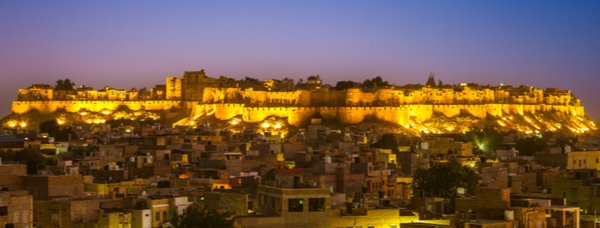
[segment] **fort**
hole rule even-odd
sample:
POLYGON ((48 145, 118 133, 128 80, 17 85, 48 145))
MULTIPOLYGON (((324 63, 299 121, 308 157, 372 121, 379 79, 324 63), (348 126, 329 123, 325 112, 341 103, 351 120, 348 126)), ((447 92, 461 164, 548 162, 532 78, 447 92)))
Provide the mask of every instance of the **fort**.
POLYGON ((436 84, 432 75, 425 85, 377 86, 368 87, 356 82, 351 88, 342 89, 323 84, 319 75, 294 83, 293 79, 259 81, 255 79, 236 80, 222 76, 215 78, 209 77, 202 71, 184 72, 183 77, 167 77, 165 85, 157 85, 151 89, 136 89, 126 90, 107 87, 97 90, 84 86, 68 90, 57 90, 51 85, 38 84, 18 91, 18 100, 13 102, 12 114, 1 120, 5 127, 25 127, 40 122, 40 118, 32 119, 26 115, 34 111, 46 119, 56 118, 94 124, 121 118, 152 118, 183 125, 191 123, 196 119, 208 116, 225 121, 237 118, 246 123, 259 123, 269 117, 285 119, 290 126, 303 127, 309 125, 311 119, 335 120, 343 125, 352 125, 367 121, 384 122, 407 128, 444 132, 452 132, 468 126, 460 121, 474 122, 491 119, 499 127, 531 132, 567 128, 574 132, 583 132, 595 127, 595 123, 588 119, 580 102, 570 91, 549 88, 544 90, 525 86, 484 86, 472 83, 453 85, 436 84), (436 126, 434 121, 445 120, 444 127, 436 126))

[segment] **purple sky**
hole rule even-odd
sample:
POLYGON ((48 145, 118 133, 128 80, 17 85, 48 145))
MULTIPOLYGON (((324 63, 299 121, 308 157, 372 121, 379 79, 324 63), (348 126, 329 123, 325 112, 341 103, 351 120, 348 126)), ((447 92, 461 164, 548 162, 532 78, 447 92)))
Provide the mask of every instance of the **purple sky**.
POLYGON ((16 100, 18 88, 25 88, 35 83, 55 84, 58 79, 69 78, 78 85, 93 86, 96 90, 106 85, 124 89, 147 87, 165 83, 165 77, 181 77, 184 71, 206 70, 209 77, 223 75, 239 79, 247 76, 261 79, 302 78, 319 73, 327 84, 342 80, 362 81, 378 75, 395 84, 425 83, 430 71, 445 83, 474 82, 484 84, 526 85, 541 88, 554 87, 570 90, 579 98, 592 118, 600 118, 600 59, 600 1, 418 1, 205 1, 126 1, 0 1, 0 78, 0 115, 10 114, 11 101, 16 100))

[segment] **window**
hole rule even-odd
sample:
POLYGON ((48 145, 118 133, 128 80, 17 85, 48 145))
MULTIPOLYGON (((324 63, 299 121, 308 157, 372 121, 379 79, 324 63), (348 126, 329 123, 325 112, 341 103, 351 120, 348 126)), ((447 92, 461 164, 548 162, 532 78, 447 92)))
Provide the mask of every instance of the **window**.
POLYGON ((7 208, 9 207, 5 206, 4 207, 0 207, 0 216, 4 216, 8 215, 8 210, 7 208))
POLYGON ((303 212, 304 208, 304 200, 302 199, 288 199, 288 212, 303 212))
POLYGON ((325 198, 309 198, 308 207, 309 207, 309 211, 325 211, 325 198))
POLYGON ((156 212, 155 215, 155 221, 160 221, 160 212, 156 212))
POLYGON ((57 212, 53 212, 51 215, 51 220, 54 221, 59 221, 59 213, 57 212))

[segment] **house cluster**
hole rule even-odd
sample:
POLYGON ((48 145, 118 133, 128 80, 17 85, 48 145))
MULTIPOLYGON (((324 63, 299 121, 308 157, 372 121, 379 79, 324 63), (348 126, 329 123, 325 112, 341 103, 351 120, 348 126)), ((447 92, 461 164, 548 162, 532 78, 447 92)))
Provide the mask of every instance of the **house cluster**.
MULTIPOLYGON (((315 118, 309 126, 286 138, 251 129, 235 132, 202 124, 195 128, 162 125, 112 126, 105 124, 76 127, 78 136, 63 142, 54 141, 47 133, 31 130, 7 129, 0 138, 0 151, 5 154, 18 153, 25 149, 34 149, 42 152, 47 162, 38 165, 4 160, 0 164, 0 226, 8 228, 146 228, 169 227, 172 218, 183 213, 189 205, 198 204, 212 210, 233 212, 236 227, 256 228, 265 227, 422 228, 446 227, 469 228, 564 228, 595 227, 596 212, 600 210, 600 184, 597 180, 600 155, 598 150, 572 151, 568 146, 541 151, 532 156, 521 156, 513 149, 484 153, 460 134, 433 135, 426 137, 408 137, 404 135, 392 135, 399 147, 392 149, 375 148, 373 144, 389 133, 376 131, 343 131, 331 129, 315 118), (480 177, 480 188, 475 192, 469 192, 462 188, 454 189, 451 197, 445 198, 412 192, 413 176, 417 170, 445 164, 456 161, 475 170, 480 177)), ((512 132, 503 139, 508 149, 521 134, 512 132)), ((583 143, 588 149, 598 145, 596 141, 589 139, 583 143)))

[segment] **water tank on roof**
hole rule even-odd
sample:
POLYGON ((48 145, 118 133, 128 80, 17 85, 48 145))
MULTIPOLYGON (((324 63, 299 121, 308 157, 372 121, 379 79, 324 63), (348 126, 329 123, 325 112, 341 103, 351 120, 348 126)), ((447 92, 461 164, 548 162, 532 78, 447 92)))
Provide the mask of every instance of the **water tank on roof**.
POLYGON ((514 221, 514 210, 505 210, 505 220, 510 221, 514 221))
POLYGON ((324 159, 324 163, 328 164, 331 163, 331 157, 329 156, 325 156, 324 159))

